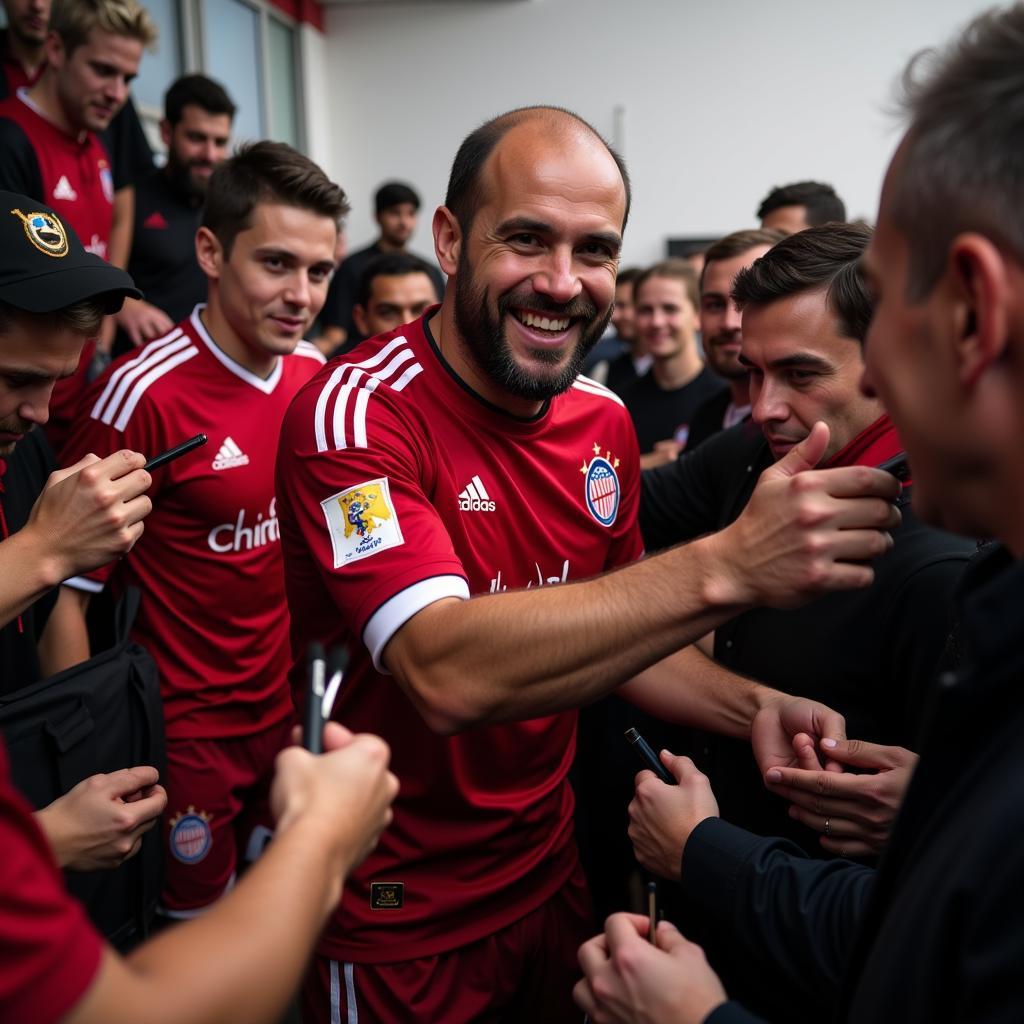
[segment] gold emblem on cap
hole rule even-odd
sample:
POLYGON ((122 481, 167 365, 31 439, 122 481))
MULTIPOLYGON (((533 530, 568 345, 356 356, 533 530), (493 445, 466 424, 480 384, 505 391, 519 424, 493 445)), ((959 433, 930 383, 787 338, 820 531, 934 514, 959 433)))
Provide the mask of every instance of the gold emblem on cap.
POLYGON ((32 245, 46 255, 58 258, 66 255, 69 248, 66 230, 60 220, 54 215, 44 212, 32 212, 26 215, 18 209, 11 209, 11 214, 17 216, 22 222, 26 236, 32 245))

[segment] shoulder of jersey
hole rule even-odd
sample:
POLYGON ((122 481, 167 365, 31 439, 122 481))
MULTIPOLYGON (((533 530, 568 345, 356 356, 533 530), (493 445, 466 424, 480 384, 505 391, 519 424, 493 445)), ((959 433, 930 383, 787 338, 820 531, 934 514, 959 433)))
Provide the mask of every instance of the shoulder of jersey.
POLYGON ((367 447, 367 419, 374 409, 390 399, 402 402, 407 399, 406 388, 423 372, 424 367, 410 340, 402 333, 390 337, 385 336, 360 345, 351 352, 333 361, 314 378, 314 387, 307 391, 307 400, 316 402, 313 413, 315 442, 318 451, 338 450, 367 447))
POLYGON ((136 353, 131 353, 113 364, 105 377, 101 379, 103 387, 90 410, 90 417, 122 431, 140 402, 151 388, 181 366, 199 354, 199 348, 191 336, 179 326, 165 336, 149 343, 136 353))
POLYGON ((292 355, 313 360, 321 365, 325 364, 327 360, 317 347, 313 343, 303 340, 297 345, 292 355))
POLYGON ((592 396, 600 399, 604 399, 624 408, 624 404, 621 398, 614 392, 605 386, 581 374, 577 376, 570 388, 570 392, 586 396, 592 396))

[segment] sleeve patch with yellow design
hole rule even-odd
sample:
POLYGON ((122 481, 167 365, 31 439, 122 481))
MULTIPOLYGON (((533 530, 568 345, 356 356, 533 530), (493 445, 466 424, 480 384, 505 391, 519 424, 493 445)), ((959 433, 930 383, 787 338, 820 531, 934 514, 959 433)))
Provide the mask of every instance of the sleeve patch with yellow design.
POLYGON ((390 495, 388 478, 379 478, 355 486, 333 495, 321 502, 333 548, 335 569, 405 543, 390 495))

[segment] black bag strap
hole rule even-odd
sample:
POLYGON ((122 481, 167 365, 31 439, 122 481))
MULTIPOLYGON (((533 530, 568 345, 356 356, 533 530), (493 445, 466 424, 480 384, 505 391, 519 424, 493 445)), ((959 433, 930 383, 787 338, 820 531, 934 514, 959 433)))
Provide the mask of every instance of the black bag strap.
MULTIPOLYGON (((136 859, 139 882, 135 914, 137 934, 140 940, 147 938, 151 930, 152 912, 157 902, 162 884, 162 853, 163 833, 162 824, 158 823, 155 829, 143 837, 142 847, 136 859)), ((151 760, 166 762, 162 709, 158 688, 155 693, 148 693, 149 686, 148 677, 156 687, 157 681, 155 676, 149 676, 136 664, 132 666, 131 698, 139 704, 146 734, 146 748, 159 756, 151 760)), ((155 764, 162 775, 167 764, 155 764)))
POLYGON ((115 610, 115 647, 120 648, 126 647, 140 607, 141 597, 139 589, 135 587, 127 587, 118 601, 115 610))

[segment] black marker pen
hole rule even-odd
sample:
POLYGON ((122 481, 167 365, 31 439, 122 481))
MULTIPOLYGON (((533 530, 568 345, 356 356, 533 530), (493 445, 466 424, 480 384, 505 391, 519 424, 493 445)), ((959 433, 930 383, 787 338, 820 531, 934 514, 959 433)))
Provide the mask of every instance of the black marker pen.
POLYGON ((678 785, 677 781, 660 761, 657 755, 635 728, 631 728, 625 731, 625 738, 632 744, 647 768, 654 772, 664 783, 671 785, 678 785))
POLYGON ((147 461, 143 468, 148 472, 155 470, 199 447, 207 444, 207 434, 198 434, 193 437, 169 449, 147 461))

